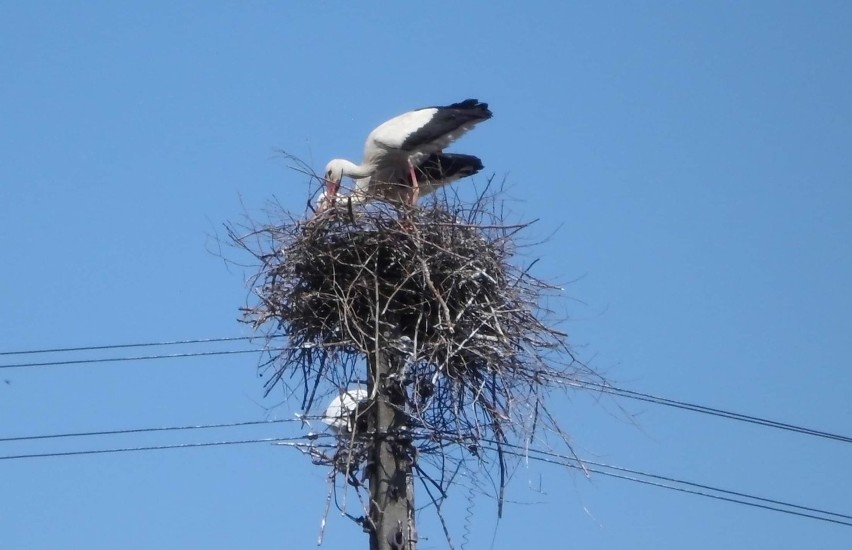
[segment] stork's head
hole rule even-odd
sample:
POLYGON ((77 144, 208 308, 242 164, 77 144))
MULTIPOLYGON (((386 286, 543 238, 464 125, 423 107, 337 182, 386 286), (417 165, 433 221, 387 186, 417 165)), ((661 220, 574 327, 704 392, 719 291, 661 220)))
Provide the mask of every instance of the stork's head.
POLYGON ((344 162, 340 159, 334 159, 327 164, 323 178, 324 184, 324 188, 317 202, 317 211, 320 212, 330 207, 334 206, 336 197, 341 185, 342 177, 343 179, 344 162))
POLYGON ((334 159, 329 162, 326 167, 324 176, 325 190, 324 196, 329 200, 333 201, 334 198, 339 190, 346 162, 341 159, 334 159))

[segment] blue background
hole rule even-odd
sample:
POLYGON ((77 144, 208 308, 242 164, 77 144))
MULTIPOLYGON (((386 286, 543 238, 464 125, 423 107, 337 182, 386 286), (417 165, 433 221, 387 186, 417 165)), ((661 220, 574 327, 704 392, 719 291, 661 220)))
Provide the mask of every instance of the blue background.
MULTIPOLYGON (((290 170, 276 150, 285 149, 319 170, 333 157, 360 158, 364 137, 376 124, 408 109, 477 97, 490 103, 495 116, 452 148, 483 157, 487 172, 508 180, 513 216, 541 220, 525 235, 529 242, 551 238, 524 253, 523 262, 541 256, 536 275, 565 284, 565 297, 550 304, 571 319, 567 326, 578 355, 617 385, 844 434, 852 432, 852 372, 849 361, 852 260, 852 5, 847 2, 374 2, 369 4, 334 2, 6 2, 0 3, 0 351, 245 335, 251 331, 237 322, 251 269, 225 265, 218 248, 224 222, 259 216, 271 198, 300 213, 309 195, 305 177, 290 170)), ((325 472, 291 449, 252 445, 0 461, 0 544, 5 548, 310 548, 316 542, 326 494, 325 472)), ((494 499, 458 490, 446 506, 457 548, 465 531, 464 509, 473 504, 469 548, 568 547, 599 548, 849 548, 850 528, 657 489, 533 462, 516 468, 503 519, 497 524, 494 499)), ((582 457, 849 514, 852 510, 852 446, 586 392, 554 393, 554 409, 582 457)), ((298 406, 279 391, 263 399, 256 354, 136 362, 0 369, 0 437, 291 417, 298 406)), ((0 442, 0 455, 297 435, 298 425, 279 424, 231 431, 134 434, 107 439, 0 442)), ((332 510, 324 548, 366 548, 366 536, 332 510)), ((429 509, 420 522, 422 550, 448 546, 429 509)), ((165 350, 107 350, 113 356, 250 348, 241 342, 165 350)), ((0 364, 73 358, 65 354, 3 357, 0 364)))

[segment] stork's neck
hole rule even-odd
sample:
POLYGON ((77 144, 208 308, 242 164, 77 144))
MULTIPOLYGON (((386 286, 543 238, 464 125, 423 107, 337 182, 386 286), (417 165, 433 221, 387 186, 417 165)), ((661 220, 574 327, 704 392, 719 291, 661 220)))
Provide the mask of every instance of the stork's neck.
POLYGON ((369 164, 364 164, 358 165, 350 161, 343 159, 339 161, 343 167, 342 175, 350 177, 354 179, 364 178, 370 176, 374 171, 374 167, 369 164))

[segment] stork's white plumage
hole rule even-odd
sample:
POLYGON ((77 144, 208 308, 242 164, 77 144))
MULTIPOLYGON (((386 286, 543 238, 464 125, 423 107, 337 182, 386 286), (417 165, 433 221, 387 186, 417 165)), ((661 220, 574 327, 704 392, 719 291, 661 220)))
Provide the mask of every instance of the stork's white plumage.
POLYGON ((480 170, 482 166, 478 158, 467 155, 446 155, 442 153, 444 149, 479 123, 492 117, 487 104, 474 99, 467 100, 447 106, 424 108, 408 112, 387 121, 376 128, 369 134, 365 143, 364 158, 360 166, 346 159, 335 159, 329 162, 324 175, 325 189, 320 208, 334 204, 343 178, 347 176, 358 180, 353 198, 371 195, 385 198, 407 194, 407 203, 412 204, 416 203, 418 196, 426 191, 431 192, 445 184, 480 170), (455 177, 435 173, 429 166, 458 163, 460 157, 465 157, 466 170, 458 170, 455 177), (433 179, 433 184, 426 185, 426 181, 433 179))
POLYGON ((322 418, 322 422, 328 425, 332 431, 336 433, 347 432, 351 431, 354 426, 354 416, 359 404, 367 400, 369 395, 366 389, 362 387, 356 387, 343 391, 331 401, 322 418))

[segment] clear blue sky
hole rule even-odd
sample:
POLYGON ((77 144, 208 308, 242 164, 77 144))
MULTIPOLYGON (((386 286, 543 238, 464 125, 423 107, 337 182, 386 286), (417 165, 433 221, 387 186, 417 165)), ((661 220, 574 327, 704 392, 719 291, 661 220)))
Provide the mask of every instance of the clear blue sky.
MULTIPOLYGON (((457 144, 455 150, 480 155, 489 172, 509 179, 516 217, 540 220, 529 240, 559 232, 527 255, 541 257, 538 275, 570 283, 557 308, 571 317, 568 327, 579 355, 621 386, 835 432, 852 433, 852 315, 852 4, 845 2, 374 2, 369 10, 352 3, 216 2, 7 2, 0 3, 0 351, 250 334, 236 319, 246 297, 245 271, 224 266, 209 235, 274 197, 299 212, 307 196, 306 181, 274 153, 279 148, 301 156, 318 170, 332 157, 358 158, 367 132, 379 122, 411 108, 477 97, 490 103, 496 116, 457 144)), ((262 445, 0 461, 0 546, 7 548, 311 548, 315 543, 325 496, 324 472, 293 451, 262 445)), ((852 446, 658 407, 576 393, 554 395, 556 410, 582 457, 852 514, 852 446)), ((849 548, 852 529, 599 477, 587 480, 573 471, 533 464, 517 469, 494 548, 849 548)), ((294 409, 279 392, 264 400, 253 355, 0 370, 0 437, 290 417, 294 409)), ((251 430, 0 445, 0 455, 285 435, 295 429, 279 425, 251 430)), ((495 524, 493 500, 475 498, 470 549, 489 548, 495 524)), ((325 549, 365 548, 368 540, 349 521, 332 514, 325 549)), ((431 513, 421 521, 422 549, 447 547, 431 513)), ((459 491, 448 505, 458 528, 467 497, 459 491)), ((50 357, 1 357, 0 363, 72 358, 61 353, 50 357)), ((115 355, 146 354, 151 350, 118 350, 115 355)))

